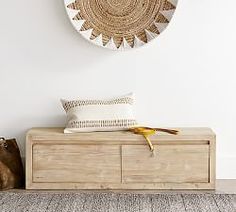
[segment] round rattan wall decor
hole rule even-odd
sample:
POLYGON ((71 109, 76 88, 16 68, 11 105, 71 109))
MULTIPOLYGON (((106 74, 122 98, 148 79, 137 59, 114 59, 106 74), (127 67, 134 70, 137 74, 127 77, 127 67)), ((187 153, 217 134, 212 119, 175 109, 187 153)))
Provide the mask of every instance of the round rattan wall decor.
POLYGON ((130 49, 141 46, 158 36, 166 27, 170 21, 176 8, 177 2, 179 0, 64 0, 66 9, 69 17, 76 30, 84 37, 88 40, 100 46, 116 50, 130 49))

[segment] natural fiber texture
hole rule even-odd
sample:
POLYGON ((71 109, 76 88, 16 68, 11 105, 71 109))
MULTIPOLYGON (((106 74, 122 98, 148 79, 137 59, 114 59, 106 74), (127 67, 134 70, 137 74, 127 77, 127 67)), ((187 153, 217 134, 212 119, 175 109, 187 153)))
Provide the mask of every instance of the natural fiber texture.
POLYGON ((146 43, 160 34, 170 21, 177 4, 177 0, 103 0, 65 0, 65 4, 69 16, 76 29, 81 32, 85 32, 83 35, 90 40, 94 40, 95 43, 102 46, 114 49, 132 48, 137 47, 146 43), (71 12, 75 10, 75 13, 71 12))
POLYGON ((0 212, 8 212, 12 211, 17 212, 81 212, 154 212, 236 212, 236 195, 218 194, 132 194, 110 193, 95 193, 89 192, 79 193, 69 192, 71 193, 59 192, 55 193, 49 192, 37 192, 33 193, 21 192, 18 193, 6 192, 0 194, 0 212))

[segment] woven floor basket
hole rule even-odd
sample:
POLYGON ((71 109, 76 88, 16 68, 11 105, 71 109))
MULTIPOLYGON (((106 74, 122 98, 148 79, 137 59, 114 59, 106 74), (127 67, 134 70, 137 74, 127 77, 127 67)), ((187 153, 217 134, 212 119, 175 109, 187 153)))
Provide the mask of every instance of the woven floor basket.
POLYGON ((176 8, 177 2, 179 0, 64 0, 66 9, 69 17, 76 30, 80 33, 88 40, 100 46, 116 50, 128 49, 138 47, 143 45, 159 35, 166 27, 170 21, 176 8))

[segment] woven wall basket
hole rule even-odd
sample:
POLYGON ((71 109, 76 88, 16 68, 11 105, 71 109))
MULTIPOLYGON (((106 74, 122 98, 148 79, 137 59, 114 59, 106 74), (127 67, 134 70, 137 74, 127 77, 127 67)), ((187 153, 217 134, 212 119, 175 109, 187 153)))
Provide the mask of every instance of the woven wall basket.
POLYGON ((141 46, 158 36, 166 27, 170 21, 175 10, 178 0, 64 0, 66 9, 69 17, 76 30, 84 37, 88 40, 100 46, 116 50, 130 49, 141 46))

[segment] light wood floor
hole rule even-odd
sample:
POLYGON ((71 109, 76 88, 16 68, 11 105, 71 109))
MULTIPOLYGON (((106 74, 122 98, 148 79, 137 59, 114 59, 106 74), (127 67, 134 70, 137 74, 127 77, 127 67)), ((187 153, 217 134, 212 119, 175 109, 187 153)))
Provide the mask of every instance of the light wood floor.
POLYGON ((236 194, 236 179, 231 179, 233 180, 217 180, 216 183, 216 192, 221 193, 223 193, 236 194))
MULTIPOLYGON (((229 180, 229 179, 225 180, 221 179, 223 180, 217 180, 216 183, 216 190, 121 190, 112 190, 108 192, 116 192, 129 193, 127 192, 134 193, 201 193, 206 193, 229 194, 236 194, 236 179, 229 180)), ((78 192, 82 190, 32 190, 18 189, 13 189, 9 191, 20 192, 33 192, 37 191, 38 192, 56 192, 54 193, 61 192, 78 192)), ((104 190, 83 190, 81 191, 84 192, 104 192, 104 190)))

